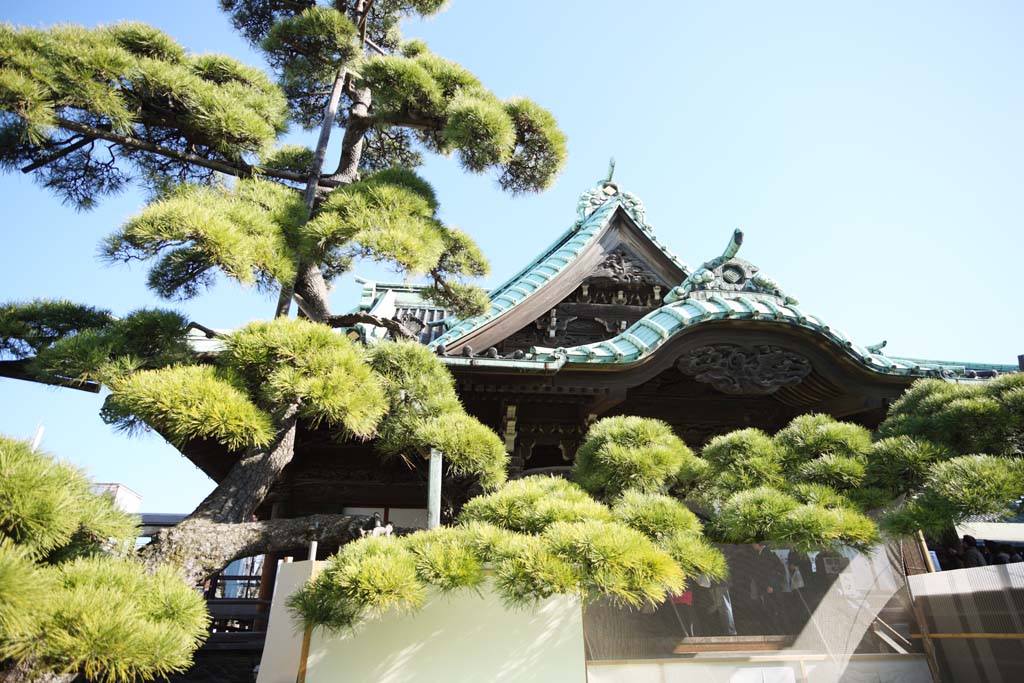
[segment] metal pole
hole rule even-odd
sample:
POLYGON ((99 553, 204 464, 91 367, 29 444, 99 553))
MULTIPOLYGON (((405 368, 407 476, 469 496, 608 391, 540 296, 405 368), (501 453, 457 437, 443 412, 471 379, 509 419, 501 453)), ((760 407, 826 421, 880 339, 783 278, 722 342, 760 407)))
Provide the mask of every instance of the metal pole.
POLYGON ((428 519, 427 526, 429 530, 440 526, 441 490, 442 458, 442 453, 438 449, 432 448, 430 452, 429 467, 428 500, 428 519))

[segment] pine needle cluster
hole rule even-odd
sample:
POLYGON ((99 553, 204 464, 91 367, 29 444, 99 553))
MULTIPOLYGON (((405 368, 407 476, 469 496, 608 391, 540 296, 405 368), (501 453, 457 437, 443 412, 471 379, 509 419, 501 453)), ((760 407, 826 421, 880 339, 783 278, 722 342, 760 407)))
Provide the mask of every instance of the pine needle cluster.
POLYGON ((566 160, 566 141, 551 113, 523 98, 501 101, 467 70, 430 52, 421 41, 402 41, 396 27, 404 17, 433 15, 445 5, 437 0, 384 0, 364 5, 353 2, 224 0, 221 4, 238 30, 265 54, 279 81, 274 84, 263 72, 221 55, 193 55, 160 30, 133 22, 89 29, 68 25, 48 29, 0 26, 0 167, 32 171, 42 183, 81 208, 91 207, 100 195, 115 192, 135 178, 149 185, 156 199, 103 243, 101 252, 110 262, 149 261, 149 287, 162 298, 185 299, 198 295, 221 274, 243 285, 289 292, 312 276, 305 292, 320 321, 328 307, 324 294, 330 281, 347 272, 355 258, 386 262, 412 276, 430 278, 426 295, 463 319, 481 313, 488 305, 486 293, 466 280, 487 275, 488 264, 469 235, 440 221, 433 191, 407 168, 422 163, 421 149, 456 155, 469 172, 496 171, 499 184, 511 193, 539 191, 550 185, 566 160), (290 123, 331 126, 324 109, 330 91, 341 92, 339 122, 347 129, 337 170, 328 174, 323 167, 326 139, 319 156, 300 146, 273 147, 290 123), (295 186, 309 182, 319 191, 303 198, 295 186), (235 176, 229 184, 214 172, 235 176))
POLYGON ((492 489, 505 482, 508 457, 503 443, 494 432, 465 412, 457 396, 452 376, 431 351, 422 345, 411 341, 381 343, 369 351, 369 364, 382 382, 388 405, 388 413, 377 434, 374 448, 385 457, 426 457, 432 447, 441 450, 451 473, 460 476, 477 476, 483 488, 492 489))
MULTIPOLYGON (((214 283, 218 272, 241 284, 269 291, 294 282, 298 262, 318 263, 327 283, 346 273, 356 258, 388 263, 411 275, 432 275, 434 286, 429 295, 459 315, 470 315, 484 308, 487 296, 478 288, 461 282, 489 273, 487 261, 469 236, 437 219, 438 202, 431 186, 411 170, 392 168, 366 175, 361 181, 334 189, 317 208, 311 221, 301 195, 294 188, 261 179, 242 179, 230 184, 188 184, 173 186, 104 241, 100 252, 109 262, 151 262, 148 284, 155 293, 167 299, 190 299, 214 283)), ((309 151, 295 147, 274 151, 271 162, 298 165, 309 164, 309 151)))
MULTIPOLYGON (((64 25, 48 29, 0 26, 0 109, 7 113, 0 118, 1 163, 11 167, 30 162, 42 152, 59 149, 70 141, 57 132, 66 120, 212 159, 240 160, 263 149, 286 129, 287 103, 279 88, 259 70, 220 55, 192 55, 163 32, 140 23, 128 22, 93 29, 64 25)), ((91 206, 97 195, 122 188, 129 176, 106 158, 106 145, 91 144, 39 170, 41 181, 81 207, 91 206)), ((152 159, 137 154, 131 160, 146 173, 154 168, 152 159)), ((196 171, 178 165, 187 176, 196 171)))
POLYGON ((588 491, 600 497, 612 498, 630 489, 655 492, 665 488, 667 481, 696 458, 692 452, 667 424, 651 419, 628 416, 620 416, 602 419, 591 427, 584 443, 577 453, 572 477, 588 491))
POLYGON ((983 453, 1016 457, 1024 454, 1024 374, 1016 373, 1002 376, 987 382, 975 384, 956 384, 930 379, 919 380, 891 406, 887 419, 878 427, 881 436, 910 436, 917 439, 922 439, 960 454, 983 453))
POLYGON ((348 545, 330 559, 324 572, 290 598, 290 607, 307 625, 346 630, 389 610, 414 611, 423 605, 431 589, 443 592, 466 589, 479 590, 488 579, 508 606, 526 606, 554 595, 575 595, 586 601, 603 598, 625 605, 657 604, 683 589, 688 570, 724 577, 724 561, 719 553, 696 536, 699 526, 685 508, 668 510, 675 501, 635 496, 623 503, 620 516, 567 480, 549 477, 530 477, 510 482, 496 492, 472 499, 463 510, 456 525, 399 537, 362 539, 348 545), (667 534, 649 535, 629 522, 642 526, 660 514, 676 521, 667 534), (675 559, 682 553, 693 560, 688 565, 675 559))
POLYGON ((928 534, 939 535, 955 523, 972 515, 1006 515, 1017 509, 1024 486, 1024 468, 1019 457, 1024 453, 1024 375, 1008 374, 987 382, 972 384, 955 384, 929 379, 917 381, 891 408, 886 419, 879 428, 880 439, 868 459, 868 484, 878 489, 908 494, 907 504, 883 522, 889 529, 901 533, 922 529, 928 534))
MULTIPOLYGON (((709 519, 708 537, 727 543, 772 542, 809 549, 841 545, 863 548, 878 540, 878 529, 864 513, 890 507, 881 517, 881 526, 897 534, 923 530, 936 535, 968 516, 980 514, 1001 515, 1013 510, 1024 488, 1020 455, 1024 424, 1024 377, 1011 374, 986 383, 959 385, 933 380, 918 381, 892 408, 875 437, 863 427, 819 414, 802 415, 773 436, 756 429, 742 429, 710 439, 698 458, 691 455, 674 482, 668 480, 668 491, 701 510, 709 519), (980 456, 974 449, 989 448, 993 454, 980 456), (690 483, 679 486, 680 477, 690 483)), ((662 443, 638 434, 672 434, 668 426, 639 418, 611 418, 595 423, 578 455, 574 476, 588 490, 600 496, 613 495, 629 482, 609 487, 605 479, 628 471, 640 490, 664 492, 666 457, 662 443), (638 463, 653 476, 637 478, 638 463)))
POLYGON ((242 179, 232 186, 187 184, 174 187, 129 220, 102 244, 101 253, 109 262, 123 262, 157 260, 150 270, 148 285, 161 297, 172 299, 191 299, 212 283, 218 271, 244 285, 255 284, 266 290, 296 277, 296 232, 307 216, 300 194, 278 183, 255 179, 242 179))
POLYGON ((566 154, 566 141, 551 114, 529 100, 518 98, 503 102, 484 87, 478 79, 463 67, 433 54, 422 41, 409 41, 399 53, 368 58, 359 67, 362 82, 374 92, 374 118, 378 124, 408 126, 416 130, 420 142, 433 151, 456 154, 465 170, 478 173, 498 168, 500 186, 514 193, 539 191, 548 187, 563 165, 566 154))
POLYGON ((32 667, 36 674, 81 672, 87 680, 116 683, 153 679, 186 669, 191 663, 191 655, 205 635, 207 617, 203 598, 168 567, 149 573, 129 555, 137 532, 137 519, 116 509, 110 497, 93 494, 84 475, 73 467, 36 452, 23 442, 0 436, 0 658, 11 658, 32 667))
POLYGON ((487 261, 471 238, 457 229, 447 226, 437 218, 438 203, 433 188, 423 179, 408 169, 391 168, 366 175, 361 181, 333 191, 319 209, 316 216, 301 230, 307 253, 312 253, 333 272, 343 272, 336 264, 346 264, 356 258, 390 263, 413 275, 432 274, 435 288, 427 294, 440 303, 446 304, 458 315, 471 315, 480 311, 485 303, 467 305, 457 296, 449 296, 448 289, 464 287, 459 281, 468 277, 481 277, 489 273, 487 261))
POLYGON ((109 311, 61 300, 39 300, 9 303, 0 306, 0 354, 26 362, 28 371, 39 376, 61 378, 73 384, 88 381, 110 382, 130 372, 192 361, 193 355, 186 341, 186 320, 176 312, 157 309, 140 309, 118 319, 109 311))

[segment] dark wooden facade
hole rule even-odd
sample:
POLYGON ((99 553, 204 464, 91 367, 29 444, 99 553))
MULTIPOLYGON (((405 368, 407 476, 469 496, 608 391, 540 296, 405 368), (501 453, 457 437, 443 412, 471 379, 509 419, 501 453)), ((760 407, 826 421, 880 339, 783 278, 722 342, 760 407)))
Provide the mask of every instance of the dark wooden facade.
MULTIPOLYGON (((535 472, 566 471, 590 424, 604 416, 624 414, 657 418, 670 424, 691 447, 697 448, 713 436, 748 426, 774 432, 800 413, 820 412, 873 427, 884 417, 886 406, 916 378, 882 374, 865 367, 832 341, 811 330, 770 321, 725 319, 706 322, 675 334, 654 352, 633 363, 566 363, 557 368, 545 363, 523 363, 535 346, 564 347, 610 339, 663 305, 664 296, 691 273, 654 241, 628 212, 616 210, 593 242, 534 295, 439 351, 449 366, 466 409, 506 440, 512 477, 535 472), (710 348, 729 350, 715 379, 696 376, 685 365, 687 359, 710 348), (794 357, 807 364, 801 377, 772 377, 779 368, 758 359, 765 354, 775 357, 794 357), (733 372, 739 379, 723 387, 733 372)), ((381 461, 369 443, 340 443, 314 430, 301 429, 297 442, 298 454, 259 514, 291 516, 369 507, 423 508, 426 500, 425 468, 412 468, 400 459, 381 461)), ((194 444, 188 455, 216 480, 227 472, 222 453, 208 445, 194 444)), ((451 513, 473 492, 472 482, 446 481, 445 496, 451 513)))

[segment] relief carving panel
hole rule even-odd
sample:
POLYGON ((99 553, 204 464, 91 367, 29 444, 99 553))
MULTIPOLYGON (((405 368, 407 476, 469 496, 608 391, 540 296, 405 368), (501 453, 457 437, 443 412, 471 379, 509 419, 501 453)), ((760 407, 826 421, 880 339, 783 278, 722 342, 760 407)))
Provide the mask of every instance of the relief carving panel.
POLYGON ((726 394, 741 395, 745 394, 764 395, 773 393, 781 387, 800 383, 813 370, 810 361, 802 355, 779 347, 766 345, 743 346, 730 344, 717 344, 700 347, 687 352, 677 360, 676 366, 682 373, 692 376, 698 381, 710 384, 716 389, 726 394))

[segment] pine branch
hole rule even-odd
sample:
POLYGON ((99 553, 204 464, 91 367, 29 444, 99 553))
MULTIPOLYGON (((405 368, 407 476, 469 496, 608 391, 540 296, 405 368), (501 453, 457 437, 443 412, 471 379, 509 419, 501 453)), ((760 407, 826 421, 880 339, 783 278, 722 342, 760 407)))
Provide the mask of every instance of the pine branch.
POLYGON ((81 139, 27 165, 20 169, 21 172, 27 174, 63 157, 93 142, 95 138, 91 136, 86 136, 81 139))
POLYGON ((366 313, 352 313, 350 314, 329 316, 324 322, 332 327, 349 327, 359 323, 363 323, 385 328, 396 338, 413 339, 417 336, 399 321, 385 318, 366 313))
MULTIPOLYGON (((288 181, 306 183, 309 178, 303 174, 279 169, 257 169, 243 162, 236 165, 223 161, 215 160, 176 150, 133 137, 120 134, 104 128, 91 126, 59 116, 56 121, 62 128, 96 138, 103 139, 128 148, 149 152, 168 158, 238 177, 248 177, 259 175, 288 181)), ((322 178, 317 185, 324 187, 335 187, 341 184, 328 178, 322 178)))
POLYGON ((35 374, 29 370, 29 360, 0 360, 0 377, 29 381, 52 386, 75 389, 92 393, 99 393, 101 384, 91 381, 84 381, 52 375, 35 374))
MULTIPOLYGON (((305 517, 236 523, 220 523, 194 518, 189 519, 172 528, 154 535, 152 542, 140 551, 143 560, 151 570, 168 563, 179 567, 189 582, 197 584, 221 570, 236 559, 274 552, 301 552, 314 538, 325 547, 339 546, 360 538, 360 530, 371 518, 366 516, 331 514, 318 514, 305 517)), ((393 532, 402 535, 413 530, 398 528, 393 532)))

